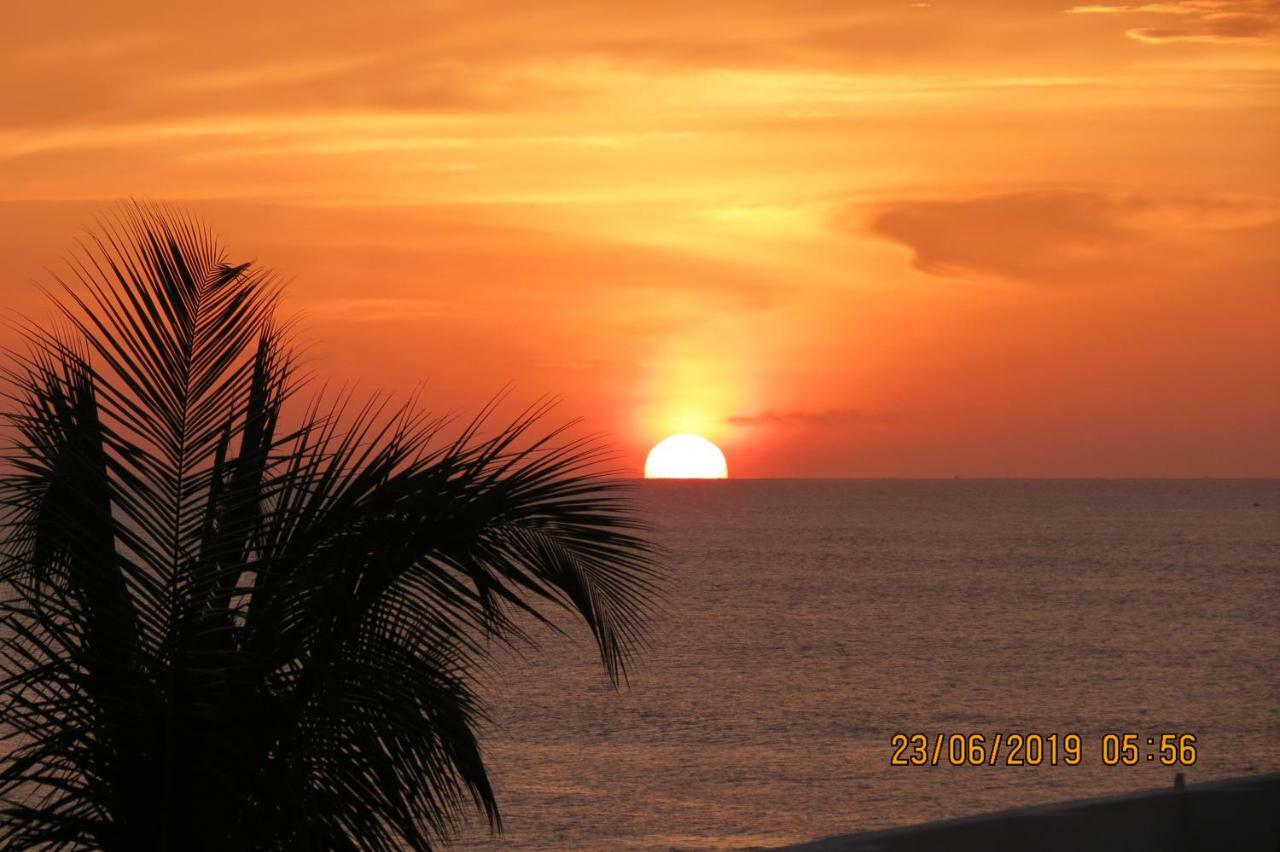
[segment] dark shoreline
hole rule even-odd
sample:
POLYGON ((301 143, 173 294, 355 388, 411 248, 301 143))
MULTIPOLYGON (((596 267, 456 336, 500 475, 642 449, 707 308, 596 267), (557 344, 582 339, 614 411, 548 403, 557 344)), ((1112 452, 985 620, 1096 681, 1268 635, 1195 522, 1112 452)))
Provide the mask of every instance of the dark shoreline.
POLYGON ((923 850, 1027 852, 1124 849, 1128 852, 1274 852, 1280 844, 1280 772, 1214 782, 1021 808, 899 828, 844 835, 778 848, 776 852, 919 852, 923 850))

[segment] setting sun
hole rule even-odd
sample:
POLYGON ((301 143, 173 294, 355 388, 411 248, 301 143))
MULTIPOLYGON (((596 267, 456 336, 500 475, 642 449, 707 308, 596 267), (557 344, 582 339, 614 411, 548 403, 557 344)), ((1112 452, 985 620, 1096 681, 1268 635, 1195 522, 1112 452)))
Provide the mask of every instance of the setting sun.
POLYGON ((647 457, 645 465, 645 477, 650 479, 657 478, 679 478, 720 479, 727 478, 727 465, 723 452, 713 443, 698 435, 685 433, 670 436, 653 447, 647 457))

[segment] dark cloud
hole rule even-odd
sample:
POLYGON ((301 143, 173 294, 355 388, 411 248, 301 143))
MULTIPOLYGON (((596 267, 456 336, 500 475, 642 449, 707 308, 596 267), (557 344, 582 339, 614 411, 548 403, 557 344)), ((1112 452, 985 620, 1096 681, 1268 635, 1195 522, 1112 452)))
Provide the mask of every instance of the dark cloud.
MULTIPOLYGON (((1251 245, 1258 230, 1275 231, 1280 225, 1280 210, 1275 203, 1255 199, 1164 197, 1085 190, 1039 190, 948 200, 906 200, 885 204, 872 214, 867 225, 872 232, 911 248, 915 267, 936 275, 984 274, 1030 282, 1052 283, 1108 280, 1132 271, 1174 262, 1199 263, 1212 252, 1195 257, 1194 247, 1228 249, 1235 243, 1251 245)), ((840 221, 844 227, 858 227, 856 215, 852 212, 840 221)))
POLYGON ((756 414, 732 416, 726 419, 732 425, 745 427, 772 426, 843 427, 892 423, 900 420, 900 414, 893 412, 879 412, 850 409, 828 409, 819 411, 789 411, 781 412, 769 410, 756 414))
POLYGON ((912 248, 914 265, 926 272, 942 275, 982 270, 1020 279, 1058 279, 1067 268, 1100 261, 1140 237, 1119 223, 1113 201, 1098 193, 1045 191, 1020 193, 947 201, 903 201, 886 206, 870 222, 871 231, 912 248))

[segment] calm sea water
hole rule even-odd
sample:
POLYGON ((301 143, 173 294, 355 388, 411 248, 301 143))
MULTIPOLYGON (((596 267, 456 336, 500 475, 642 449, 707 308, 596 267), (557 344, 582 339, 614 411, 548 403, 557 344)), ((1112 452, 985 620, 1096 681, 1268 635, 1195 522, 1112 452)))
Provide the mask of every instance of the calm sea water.
POLYGON ((485 743, 508 828, 504 838, 460 843, 466 849, 553 850, 683 850, 752 848, 1017 806, 1169 785, 1175 770, 1153 765, 1107 767, 1098 746, 1104 732, 1192 732, 1198 737, 1198 763, 1186 771, 1190 783, 1280 768, 1280 481, 734 481, 642 483, 639 497, 670 554, 673 592, 650 649, 623 692, 611 690, 586 639, 546 639, 542 652, 508 664, 489 692, 496 722, 485 743), (891 734, 915 732, 1078 732, 1084 740, 1084 761, 1077 767, 890 768, 891 734))

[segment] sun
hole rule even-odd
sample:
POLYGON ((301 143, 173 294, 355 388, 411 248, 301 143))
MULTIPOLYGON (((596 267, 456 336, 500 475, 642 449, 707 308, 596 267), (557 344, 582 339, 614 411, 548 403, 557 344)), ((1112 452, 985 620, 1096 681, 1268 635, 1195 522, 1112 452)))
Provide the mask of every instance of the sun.
POLYGON ((696 434, 685 433, 670 436, 659 443, 650 450, 645 463, 645 478, 725 479, 728 475, 725 456, 715 444, 696 434))

